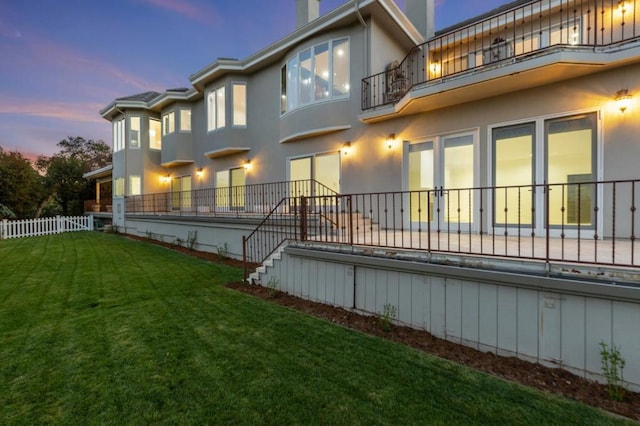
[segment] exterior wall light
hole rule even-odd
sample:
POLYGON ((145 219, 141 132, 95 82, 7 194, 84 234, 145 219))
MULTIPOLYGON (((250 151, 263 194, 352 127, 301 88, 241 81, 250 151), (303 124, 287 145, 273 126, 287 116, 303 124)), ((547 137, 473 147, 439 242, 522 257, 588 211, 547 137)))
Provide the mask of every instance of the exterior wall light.
POLYGON ((351 143, 349 140, 342 145, 341 151, 344 156, 346 156, 350 154, 351 150, 351 143))
POLYGON ((251 160, 247 159, 244 164, 243 166, 246 171, 251 170, 252 166, 251 160))
POLYGON ((621 112, 622 113, 623 113, 628 109, 631 104, 631 101, 632 97, 629 93, 627 89, 622 89, 624 90, 619 90, 616 94, 615 100, 617 105, 621 112))
POLYGON ((196 171, 196 176, 199 176, 197 177, 202 178, 204 176, 204 172, 203 168, 198 168, 196 171))
POLYGON ((165 184, 170 182, 171 180, 170 174, 167 174, 160 177, 160 182, 165 184))
POLYGON ((620 0, 618 3, 618 11, 623 14, 627 12, 628 7, 627 2, 626 0, 620 0))
POLYGON ((390 150, 394 148, 396 144, 396 136, 394 133, 390 133, 386 139, 386 147, 390 150))

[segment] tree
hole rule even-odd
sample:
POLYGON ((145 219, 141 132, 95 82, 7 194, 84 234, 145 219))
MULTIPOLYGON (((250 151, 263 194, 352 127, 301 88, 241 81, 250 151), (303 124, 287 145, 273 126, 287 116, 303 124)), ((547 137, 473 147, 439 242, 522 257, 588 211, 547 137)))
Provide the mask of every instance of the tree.
POLYGON ((37 161, 37 167, 45 173, 45 187, 49 196, 49 200, 54 200, 59 204, 62 214, 69 215, 82 214, 84 210, 83 205, 85 199, 95 198, 95 186, 88 180, 83 178, 83 174, 91 170, 103 167, 109 164, 111 160, 111 148, 101 140, 95 141, 77 136, 60 141, 57 145, 62 148, 60 152, 50 157, 40 157, 37 161))
POLYGON ((59 154, 67 157, 71 157, 80 161, 82 165, 82 169, 83 173, 103 167, 111 163, 112 157, 111 148, 102 140, 95 141, 90 139, 88 140, 78 136, 74 137, 69 136, 66 140, 62 140, 57 145, 62 148, 59 154))
POLYGON ((43 179, 34 168, 30 161, 18 152, 5 152, 0 146, 0 205, 3 205, 9 211, 14 213, 16 218, 27 218, 34 217, 44 196, 44 192, 43 179))

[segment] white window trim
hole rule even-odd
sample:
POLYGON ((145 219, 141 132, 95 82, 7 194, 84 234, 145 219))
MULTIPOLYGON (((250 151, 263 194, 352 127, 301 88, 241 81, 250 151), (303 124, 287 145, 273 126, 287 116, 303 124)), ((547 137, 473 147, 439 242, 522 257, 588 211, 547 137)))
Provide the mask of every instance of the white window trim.
POLYGON ((178 115, 179 119, 178 132, 181 133, 191 133, 192 131, 192 119, 191 121, 192 113, 192 108, 182 107, 178 109, 178 115), (183 120, 182 119, 182 112, 184 111, 188 111, 190 120, 189 125, 189 130, 183 130, 182 125, 183 120))
POLYGON ((206 106, 207 130, 208 133, 215 132, 221 130, 225 128, 227 124, 227 116, 226 112, 227 100, 227 93, 226 86, 227 85, 223 84, 212 89, 207 92, 206 102, 206 106), (218 91, 223 89, 225 98, 224 107, 224 121, 223 125, 218 125, 219 116, 218 111, 218 103, 217 101, 218 91), (210 98, 211 94, 215 95, 214 96, 214 107, 213 112, 211 107, 210 98), (212 123, 211 114, 213 114, 213 127, 212 123))
MULTIPOLYGON (((333 76, 334 72, 333 53, 334 43, 346 40, 349 47, 349 61, 348 77, 349 83, 351 76, 351 38, 347 36, 324 41, 307 47, 302 49, 286 59, 280 69, 279 77, 281 77, 282 69, 286 68, 292 59, 298 58, 298 73, 300 73, 300 55, 308 50, 311 52, 311 69, 313 70, 315 66, 315 57, 314 52, 316 47, 326 43, 329 43, 329 74, 333 76)), ((330 96, 319 100, 315 100, 315 96, 309 103, 300 104, 300 88, 296 91, 297 99, 295 108, 290 108, 290 103, 287 99, 285 111, 283 113, 281 108, 282 84, 282 80, 280 83, 280 95, 278 101, 278 107, 281 118, 292 112, 300 110, 309 107, 331 102, 346 100, 351 98, 352 89, 350 86, 348 94, 340 96, 333 96, 333 78, 332 76, 330 88, 330 96)), ((300 85, 301 78, 298 76, 296 82, 300 85)), ((289 81, 288 78, 286 81, 288 90, 289 81)))
POLYGON ((167 136, 172 134, 175 133, 176 129, 176 119, 175 110, 172 110, 162 114, 161 125, 162 137, 167 136), (167 117, 171 115, 172 113, 173 115, 173 125, 171 131, 168 131, 165 127, 165 117, 167 117))
POLYGON ((247 128, 248 124, 248 116, 247 112, 248 108, 247 83, 246 81, 231 81, 231 97, 232 113, 232 119, 231 128, 247 128), (234 87, 237 86, 244 86, 245 90, 244 104, 245 124, 235 124, 236 117, 235 112, 235 102, 234 87))
POLYGON ((129 137, 128 139, 129 145, 128 145, 130 149, 136 150, 140 150, 142 146, 142 117, 139 115, 133 115, 129 116, 129 124, 128 133, 129 137), (138 118, 138 127, 139 125, 138 134, 138 145, 136 146, 132 146, 131 141, 131 135, 132 129, 131 120, 135 118, 138 118))
POLYGON ((154 118, 149 118, 149 124, 148 122, 149 127, 148 131, 149 135, 149 149, 153 151, 161 151, 162 149, 162 121, 158 119, 154 118), (160 136, 159 134, 160 140, 160 148, 152 147, 152 140, 150 132, 151 132, 151 120, 160 124, 160 136))

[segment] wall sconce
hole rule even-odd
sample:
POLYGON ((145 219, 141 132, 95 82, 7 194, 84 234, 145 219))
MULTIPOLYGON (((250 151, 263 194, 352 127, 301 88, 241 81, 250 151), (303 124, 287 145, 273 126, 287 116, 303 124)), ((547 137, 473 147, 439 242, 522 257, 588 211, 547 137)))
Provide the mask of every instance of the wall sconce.
POLYGON ((344 156, 348 156, 351 151, 351 143, 349 140, 342 145, 341 151, 344 156))
POLYGON ((624 90, 619 90, 616 94, 615 100, 618 107, 620 109, 621 113, 624 113, 628 108, 631 104, 631 102, 632 96, 629 94, 627 89, 622 89, 624 90))
POLYGON ((200 178, 202 178, 204 174, 204 172, 203 168, 200 168, 196 169, 196 176, 200 178))
POLYGON ((627 6, 628 8, 627 1, 625 0, 620 0, 618 3, 618 11, 623 14, 627 12, 627 6))
POLYGON ((160 177, 160 179, 161 183, 165 183, 165 184, 170 182, 171 180, 170 174, 167 174, 160 177))
POLYGON ((243 166, 246 171, 251 170, 252 166, 251 160, 247 159, 243 165, 243 166))
POLYGON ((393 133, 392 133, 388 135, 385 142, 387 148, 390 150, 394 148, 396 144, 396 135, 393 133))
POLYGON ((430 63, 429 67, 430 73, 432 78, 439 78, 441 75, 441 65, 439 61, 435 60, 430 63))

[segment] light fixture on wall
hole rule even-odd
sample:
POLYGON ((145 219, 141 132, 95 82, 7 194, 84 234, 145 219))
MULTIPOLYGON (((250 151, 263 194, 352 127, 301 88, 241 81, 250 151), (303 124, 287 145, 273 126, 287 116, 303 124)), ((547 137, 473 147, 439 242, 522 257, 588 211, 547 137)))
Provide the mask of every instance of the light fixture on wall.
POLYGON ((620 0, 618 3, 618 11, 623 14, 627 12, 628 5, 626 0, 620 0))
POLYGON ((247 159, 244 164, 243 166, 245 170, 249 171, 252 167, 252 165, 251 160, 247 159))
POLYGON ((624 113, 629 107, 631 103, 632 96, 629 93, 627 89, 622 89, 624 90, 620 90, 616 93, 615 100, 617 105, 621 112, 622 113, 624 113))
POLYGON ((169 183, 171 179, 170 174, 167 174, 160 177, 161 184, 162 183, 169 183))
POLYGON ((385 141, 386 148, 390 150, 394 148, 396 144, 396 137, 395 133, 390 133, 387 137, 385 141))
POLYGON ((341 151, 344 156, 346 156, 350 154, 351 152, 351 143, 349 140, 342 145, 341 151))
POLYGON ((429 66, 430 73, 430 77, 433 78, 439 78, 441 75, 441 65, 439 60, 432 60, 429 66))
POLYGON ((196 171, 196 176, 199 176, 197 177, 202 178, 204 174, 204 172, 203 168, 197 168, 196 171))

